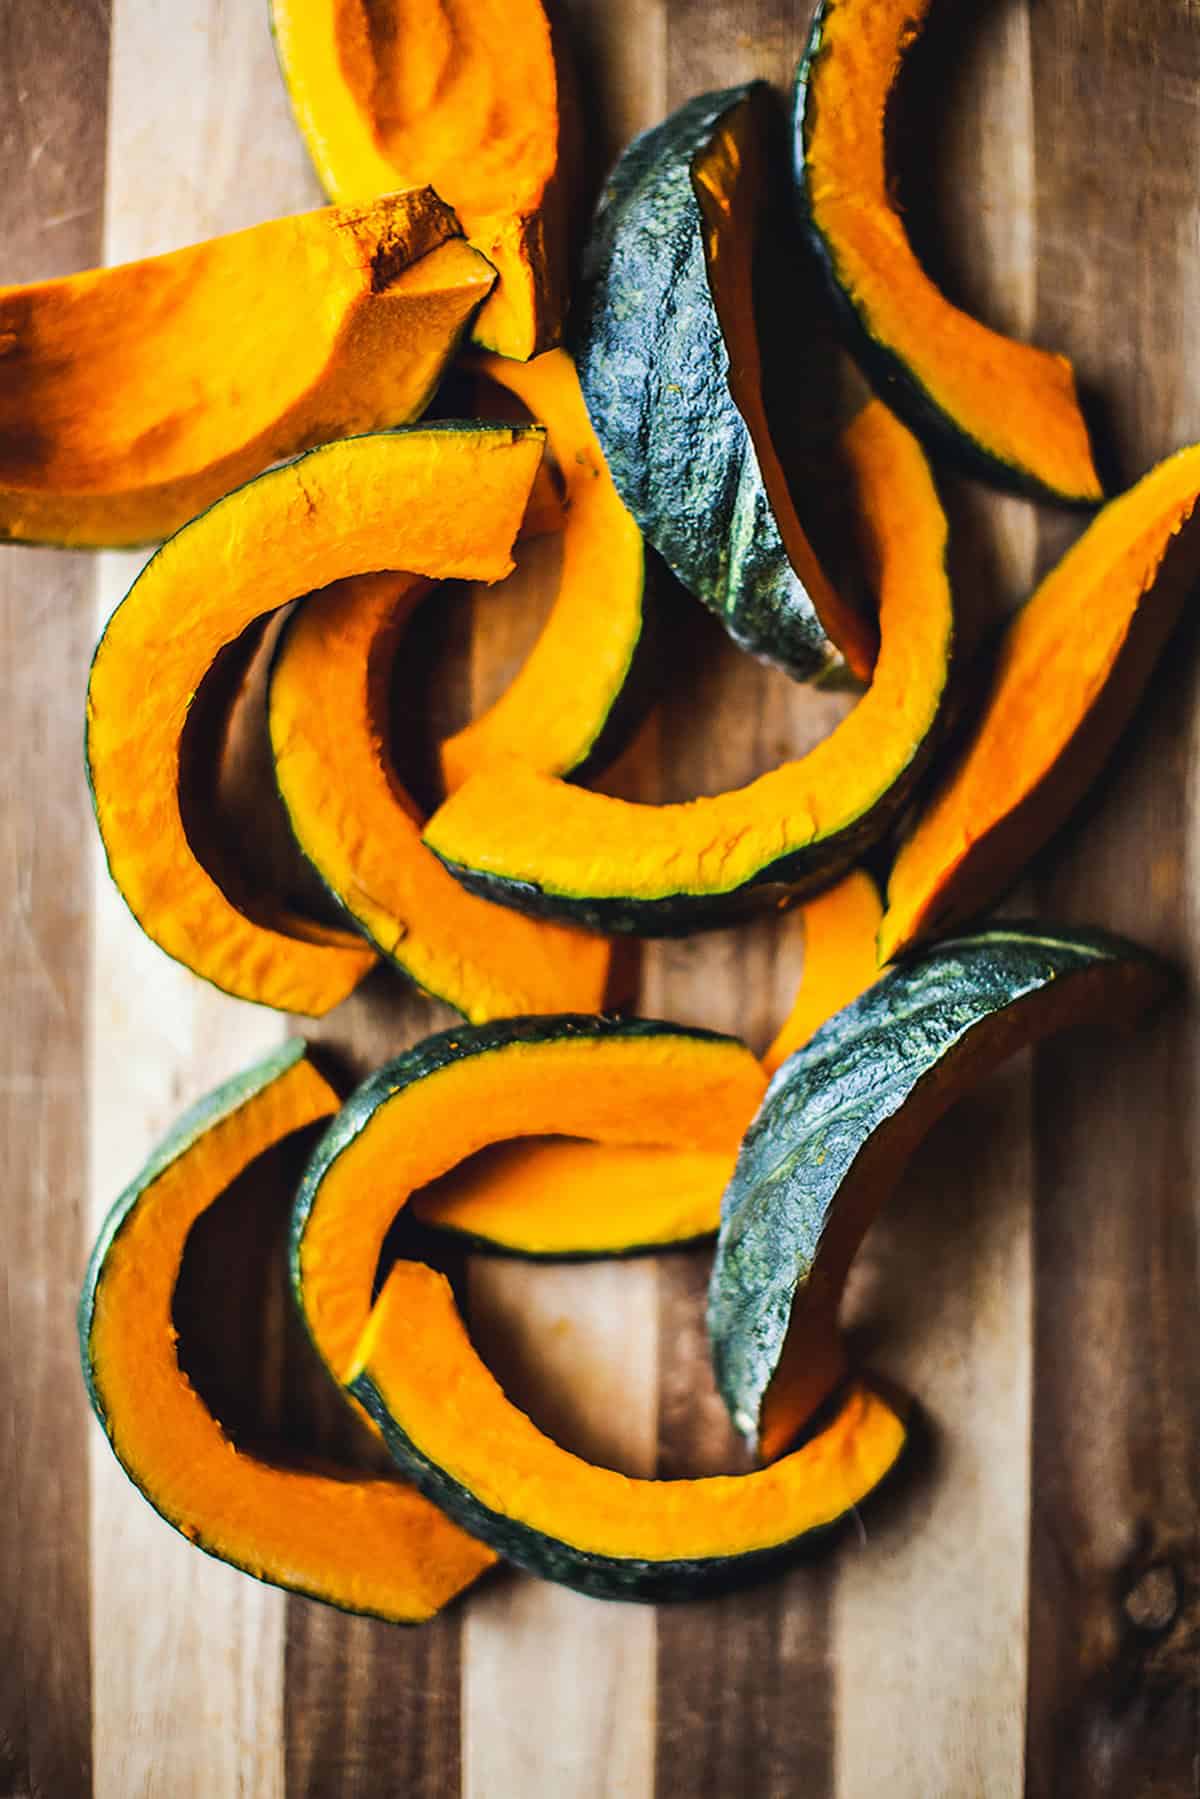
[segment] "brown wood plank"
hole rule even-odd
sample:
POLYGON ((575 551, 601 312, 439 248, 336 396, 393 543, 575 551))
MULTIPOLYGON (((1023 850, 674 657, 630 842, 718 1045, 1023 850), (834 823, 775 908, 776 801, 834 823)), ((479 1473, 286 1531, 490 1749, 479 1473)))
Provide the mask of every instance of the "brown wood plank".
MULTIPOLYGON (((1196 1299, 1196 1012, 1183 996, 1129 1042, 1052 1045, 1036 1062, 1036 1304, 1028 1751, 1029 1791, 1036 1795, 1188 1796, 1196 1791, 1200 1686, 1200 1489, 1196 1429, 1200 1397, 1200 1319, 1196 1299)), ((1107 406, 1121 476, 1128 481, 1179 443, 1200 437, 1200 361, 1193 346, 1198 267, 1196 166, 1200 143, 1200 17, 1170 0, 1103 0, 1086 8, 1063 1, 1033 10, 1038 197, 1038 335, 1068 353, 1107 406)), ((1088 815, 1044 862, 1036 892, 1046 913, 1103 921, 1169 953, 1194 984, 1196 969, 1194 742, 1197 711, 1197 632, 1189 621, 1169 652, 1117 767, 1093 798, 1088 815)), ((1063 527, 1055 520, 1042 530, 1043 556, 1058 554, 1063 527)))
MULTIPOLYGON (((0 552, 0 687, 5 725, 3 814, 10 893, 2 928, 6 1026, 0 1058, 0 1137, 4 1144, 5 1301, 0 1312, 0 1392, 6 1525, 0 1545, 0 1794, 86 1794, 91 1778, 86 1409, 75 1353, 73 1314, 85 1251, 86 1067, 88 808, 78 753, 80 700, 91 641, 94 566, 89 558, 7 547, 0 552)), ((14 282, 69 272, 98 259, 102 222, 108 41, 108 5, 57 2, 43 7, 0 7, 0 281, 14 282)))

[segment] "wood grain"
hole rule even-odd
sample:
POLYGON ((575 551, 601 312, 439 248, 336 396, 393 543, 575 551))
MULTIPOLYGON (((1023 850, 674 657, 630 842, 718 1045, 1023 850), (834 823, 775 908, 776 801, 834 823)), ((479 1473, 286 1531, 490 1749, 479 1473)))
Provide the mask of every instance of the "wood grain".
MULTIPOLYGON (((0 1540, 0 1793, 10 1796, 86 1792, 92 1763, 85 1410, 74 1350, 73 1313, 85 1251, 86 1146, 78 1117, 86 1087, 88 809, 79 764, 78 712, 90 646, 94 570, 88 558, 8 548, 0 562, 0 704, 4 721, 3 843, 11 890, 1 926, 6 1025, 0 1056, 0 1139, 3 1143, 4 1304, 0 1309, 0 1466, 7 1514, 0 1540)), ((104 171, 103 140, 108 30, 107 6, 55 4, 36 9, 0 9, 0 234, 5 281, 65 273, 98 259, 104 171)))
MULTIPOLYGON (((1196 1302, 1196 1017, 1182 997, 1128 1043, 1052 1045, 1037 1055, 1035 1101, 1037 1283, 1029 1669, 1028 1790, 1039 1799, 1066 1793, 1180 1799, 1195 1792, 1200 1758, 1200 1491, 1196 1424, 1200 1399, 1200 1317, 1196 1302)), ((1034 14, 1035 136, 1038 147, 1038 329, 1074 356, 1086 382, 1104 398, 1119 472, 1129 480, 1180 443, 1200 436, 1200 368, 1190 326, 1200 273, 1196 160, 1200 147, 1200 22, 1193 8, 1160 1, 1106 0, 1097 9, 1063 5, 1034 14), (1069 112, 1069 143, 1053 126, 1069 112)), ((1194 985, 1199 941, 1194 894, 1197 632, 1188 620, 1103 793, 1042 866, 1035 890, 1044 910, 1124 929, 1169 954, 1194 985)), ((1059 531, 1045 528, 1042 555, 1057 553, 1059 531)))

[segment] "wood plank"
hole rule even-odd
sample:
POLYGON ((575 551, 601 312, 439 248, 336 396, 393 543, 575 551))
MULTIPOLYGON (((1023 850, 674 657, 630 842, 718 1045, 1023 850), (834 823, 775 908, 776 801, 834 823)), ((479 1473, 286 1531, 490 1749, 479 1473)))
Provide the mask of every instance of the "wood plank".
MULTIPOLYGON (((837 1696, 837 1791, 848 1798, 875 1789, 914 1798, 930 1793, 1013 1794, 1021 1788, 1024 1730, 1030 1384, 1031 1252, 1030 1072, 1027 1059, 960 1106, 928 1142, 865 1245, 847 1301, 846 1323, 859 1334, 865 1359, 918 1399, 923 1439, 908 1483, 868 1521, 865 1538, 845 1549, 835 1590, 833 1635, 837 1696)), ((915 240, 951 297, 999 328, 1028 339, 1034 323, 1034 166, 1029 24, 1024 4, 1005 4, 937 17, 912 72, 900 159, 915 240)), ((964 483, 946 483, 955 534, 956 590, 970 639, 1031 587, 1036 537, 1034 508, 964 483)))
MULTIPOLYGON (((283 1792, 282 1694, 284 1601, 281 1596, 198 1554, 159 1521, 129 1487, 100 1438, 94 1438, 92 1528, 93 1638, 110 1649, 96 1658, 94 1672, 95 1789, 98 1794, 269 1795, 283 1792)), ((124 0, 116 9, 113 32, 106 259, 115 263, 313 204, 317 197, 286 110, 264 17, 256 9, 226 8, 217 0, 183 0, 167 15, 146 0, 124 0)), ((278 1017, 223 997, 168 960, 142 936, 103 872, 97 853, 92 1020, 92 1167, 95 1222, 183 1105, 281 1038, 285 1026, 278 1017)), ((143 557, 102 557, 99 625, 130 583, 143 557)))
MULTIPOLYGON (((0 1562, 0 1794, 85 1793, 91 1777, 86 1410, 74 1345, 73 1315, 85 1249, 86 1146, 79 1124, 87 1083, 84 1035, 89 947, 86 881, 88 808, 79 765, 79 703, 90 646, 94 572, 89 558, 7 547, 0 552, 0 698, 5 726, 3 811, 5 859, 13 885, 0 929, 6 995, 4 1044, 0 1052, 0 1138, 3 1142, 4 1297, 0 1312, 0 1392, 7 1513, 0 1562)), ((108 29, 107 7, 0 8, 0 279, 8 283, 70 272, 97 260, 101 236, 108 29)))
MULTIPOLYGON (((1196 1012, 1180 999, 1130 1042, 1051 1045, 1036 1060, 1037 1264, 1028 1759, 1031 1794, 1192 1795, 1200 1763, 1200 1656, 1197 1652, 1200 1488, 1195 1432, 1200 1398, 1200 1313, 1196 1307, 1196 1012)), ((1198 287, 1195 164, 1200 144, 1200 22, 1193 9, 1158 0, 1109 0, 1088 10, 1062 3, 1033 13, 1038 171, 1038 333, 1070 354, 1105 402, 1125 480, 1200 431, 1194 320, 1198 287), (1070 117, 1070 145, 1056 130, 1070 117)), ((1048 914, 1099 920, 1165 950, 1194 984, 1198 940, 1195 901, 1197 632, 1190 620, 1168 656, 1116 769, 1057 851, 1043 862, 1037 897, 1048 914)), ((1057 554, 1062 529, 1043 529, 1042 556, 1057 554)))

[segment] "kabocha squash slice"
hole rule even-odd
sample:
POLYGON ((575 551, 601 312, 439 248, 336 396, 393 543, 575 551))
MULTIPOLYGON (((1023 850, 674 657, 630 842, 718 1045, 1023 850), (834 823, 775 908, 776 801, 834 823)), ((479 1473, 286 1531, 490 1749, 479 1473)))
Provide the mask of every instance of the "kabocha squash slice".
POLYGON ((512 568, 510 550, 542 450, 539 430, 472 424, 410 429, 328 445, 245 485, 185 527, 153 557, 109 622, 95 653, 88 690, 86 755, 96 816, 113 880, 146 933, 175 958, 229 993, 293 1012, 322 1014, 347 994, 375 959, 367 945, 269 915, 258 922, 231 901, 199 859, 185 829, 179 785, 181 751, 193 697, 220 653, 260 618, 312 588, 390 564, 427 576, 498 580, 512 568))
POLYGON ((1063 822, 1094 781, 1138 703, 1161 649, 1200 576, 1200 532, 1191 520, 1200 492, 1200 445, 1177 452, 1107 506, 1044 580, 1004 632, 991 689, 971 736, 918 818, 892 869, 880 937, 880 959, 891 958, 917 939, 969 917, 998 898, 1063 822))
POLYGON ((756 246, 768 227, 768 87, 756 83, 699 97, 632 142, 616 166, 602 197, 584 264, 576 352, 584 396, 618 492, 649 540, 689 591, 713 611, 739 646, 778 664, 798 679, 821 679, 848 664, 865 679, 874 659, 875 626, 835 594, 801 526, 768 428, 751 291, 756 246))
MULTIPOLYGON (((529 1258, 590 1259, 598 1255, 643 1254, 649 1249, 689 1244, 713 1235, 718 1229, 721 1197, 732 1173, 736 1143, 723 1152, 670 1148, 651 1143, 613 1144, 563 1136, 522 1138, 497 1144, 459 1163, 414 1195, 411 1210, 424 1225, 470 1242, 476 1248, 529 1258)), ((876 978, 875 942, 881 911, 878 889, 866 873, 858 870, 801 909, 806 944, 802 977, 787 1019, 762 1061, 767 1074, 810 1038, 819 1026, 876 978)))
POLYGON ((565 512, 558 591, 547 623, 519 673, 497 702, 441 745, 441 767, 447 791, 452 791, 479 768, 509 755, 545 773, 581 777, 602 767, 620 748, 645 705, 649 654, 645 554, 641 532, 617 494, 586 411, 570 355, 554 349, 524 365, 501 357, 480 358, 469 366, 519 399, 547 432, 547 449, 563 479, 565 512))
POLYGON ((953 634, 952 600, 945 565, 946 523, 927 464, 916 440, 880 403, 872 401, 852 424, 843 440, 855 485, 863 547, 880 596, 881 648, 871 687, 833 733, 806 756, 764 775, 744 788, 672 806, 638 805, 562 783, 515 764, 481 770, 444 804, 428 824, 424 838, 466 886, 510 905, 608 930, 667 935, 717 923, 827 886, 885 832, 932 748, 948 678, 953 634))
POLYGON ((875 881, 864 870, 854 870, 838 883, 808 902, 802 909, 805 948, 801 981, 789 1014, 762 1059, 767 1073, 772 1075, 789 1056, 805 1045, 827 1020, 861 994, 878 977, 876 942, 883 908, 875 881))
POLYGON ((390 190, 428 183, 456 210, 469 239, 497 270, 498 286, 474 325, 477 342, 506 356, 525 359, 557 342, 565 303, 566 203, 573 140, 562 55, 540 0, 382 0, 270 0, 274 37, 294 113, 326 192, 337 201, 365 201, 390 190))
POLYGON ((1097 504, 1103 496, 1069 361, 992 331, 949 303, 922 269, 908 239, 889 175, 887 125, 890 104, 908 53, 926 24, 933 0, 819 0, 795 83, 795 165, 802 222, 824 273, 853 349, 884 398, 918 433, 947 451, 969 471, 1005 488, 1071 504, 1097 504))
POLYGON ((264 1152, 337 1110, 338 1098, 307 1058, 302 1041, 294 1041, 205 1098, 180 1123, 113 1206, 91 1259, 80 1304, 79 1332, 84 1374, 93 1407, 125 1472, 165 1520, 208 1553, 266 1581, 346 1609, 412 1624, 432 1616, 495 1561, 493 1552, 463 1533, 409 1485, 375 1476, 334 1477, 273 1465, 233 1445, 179 1365, 171 1302, 189 1232, 200 1215, 264 1152))
POLYGON ((466 243, 449 208, 428 187, 359 205, 285 218, 152 259, 26 286, 0 288, 0 537, 89 547, 143 543, 166 536, 241 481, 315 443, 410 422, 423 411, 464 329, 494 282, 494 272, 466 243))
POLYGON ((596 1010, 603 1004, 609 966, 607 942, 567 926, 528 919, 464 891, 421 840, 421 815, 396 775, 387 747, 390 682, 396 649, 414 604, 428 591, 428 583, 407 575, 376 574, 345 580, 307 598, 289 620, 280 638, 269 679, 268 720, 276 780, 297 844, 328 888, 372 944, 409 978, 474 1021, 573 1006, 596 1010))
POLYGON ((772 1466, 748 1474, 690 1480, 638 1480, 588 1462, 556 1445, 507 1399, 473 1348, 445 1277, 418 1262, 400 1262, 393 1268, 347 1371, 347 1388, 377 1422, 400 1468, 455 1519, 522 1568, 598 1597, 642 1600, 681 1599, 735 1585, 811 1545, 865 1499, 895 1467, 905 1444, 904 1421, 882 1397, 863 1384, 851 1388, 833 1419, 801 1448, 772 1466))
POLYGON ((1137 1014, 1162 988, 1164 972, 1146 953, 1118 939, 1087 931, 1005 923, 971 937, 944 942, 886 972, 875 985, 831 1020, 779 1070, 741 1148, 733 1180, 726 1192, 708 1302, 708 1329, 717 1381, 736 1428, 768 1458, 781 1452, 847 1373, 836 1318, 845 1280, 860 1241, 918 1143, 952 1102, 1015 1051, 1073 1024, 1116 1025, 1137 1014))
MULTIPOLYGON (((369 1312, 377 1266, 388 1228, 410 1197, 482 1149, 514 1139, 557 1133, 615 1146, 656 1146, 728 1163, 765 1089, 765 1075, 750 1050, 732 1038, 641 1020, 561 1016, 505 1020, 433 1036, 377 1071, 349 1099, 314 1151, 297 1193, 291 1246, 293 1288, 312 1341, 336 1379, 343 1380, 369 1312)), ((694 1222, 668 1188, 659 1207, 651 1189, 644 1212, 634 1216, 617 1191, 600 1211, 593 1183, 574 1204, 570 1188, 561 1193, 561 1219, 548 1206, 528 1208, 524 1236, 519 1222, 492 1214, 501 1246, 534 1254, 601 1253, 660 1245, 676 1233, 695 1235, 694 1222)), ((711 1181, 699 1199, 711 1207, 711 1181)))

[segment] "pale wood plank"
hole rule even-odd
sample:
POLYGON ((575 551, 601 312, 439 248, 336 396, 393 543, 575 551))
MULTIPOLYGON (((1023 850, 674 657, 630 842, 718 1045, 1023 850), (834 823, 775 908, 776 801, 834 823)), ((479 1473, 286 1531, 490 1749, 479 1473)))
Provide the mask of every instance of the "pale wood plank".
MULTIPOLYGON (((1073 1792, 1124 1799, 1193 1795, 1200 1762, 1200 1535, 1196 1420, 1200 1412, 1200 1310, 1197 1306, 1196 1124, 1196 840, 1197 634, 1193 616, 1168 651, 1133 733, 1080 819, 1042 864, 1036 890, 1047 912, 1101 921, 1168 952, 1190 989, 1129 1042, 1050 1045, 1036 1060, 1037 1266, 1028 1754, 1029 1791, 1042 1799, 1073 1792)), ((1200 431, 1194 320, 1198 290, 1196 161, 1200 146, 1200 20, 1190 6, 1115 0, 1083 10, 1062 2, 1033 12, 1038 165, 1038 329, 1072 355, 1106 402, 1120 474, 1127 480, 1200 431), (1069 143, 1054 127, 1070 116, 1069 143)), ((1042 556, 1058 552, 1060 531, 1043 530, 1042 556)))
MULTIPOLYGON (((837 1680, 837 1792, 846 1799, 877 1790, 912 1799, 935 1793, 1003 1796, 1021 1791, 1023 1763, 1029 1461, 1032 1171, 1029 1067, 1026 1062, 960 1107, 925 1148, 865 1246, 847 1304, 847 1321, 862 1333, 865 1358, 919 1399, 927 1438, 908 1484, 880 1514, 869 1514, 865 1540, 844 1549, 834 1595, 833 1645, 837 1680)), ((1034 323, 1034 158, 1029 28, 1025 6, 1007 3, 935 18, 909 98, 916 118, 903 157, 918 213, 913 228, 951 295, 999 328, 1028 339, 1034 323), (942 175, 931 189, 926 177, 930 162, 942 175)), ((956 484, 947 488, 956 530, 956 588, 972 635, 1031 587, 1037 516, 1027 504, 956 484)))
MULTIPOLYGON (((0 1793, 86 1793, 91 1772, 87 1566, 87 1413, 75 1352, 73 1315, 85 1250, 86 1146, 79 1116, 86 1103, 87 1067, 83 1040, 87 993, 87 802, 79 766, 79 708, 91 635, 94 572, 89 558, 0 547, 0 712, 5 728, 0 815, 10 894, 0 924, 6 1024, 0 1062, 4 1275, 0 1298, 0 1486, 4 1489, 6 1526, 0 1537, 0 1793)), ((15 282, 69 272, 97 258, 101 233, 108 22, 105 7, 55 4, 37 8, 0 7, 0 281, 15 282)))
MULTIPOLYGON (((198 1554, 154 1517, 124 1481, 103 1443, 93 1438, 93 1639, 105 1649, 95 1660, 93 1694, 97 1794, 128 1795, 269 1795, 283 1791, 282 1705, 283 1597, 198 1554)), ((318 197, 286 110, 264 15, 258 8, 224 7, 219 0, 186 0, 166 11, 149 0, 124 0, 116 9, 113 32, 106 260, 123 261, 316 203, 318 197)), ((141 934, 98 866, 92 1011, 92 1189, 95 1221, 183 1105, 279 1039, 285 1027, 278 1017, 223 997, 163 957, 141 934)), ((100 625, 140 567, 139 556, 102 557, 100 625)))

